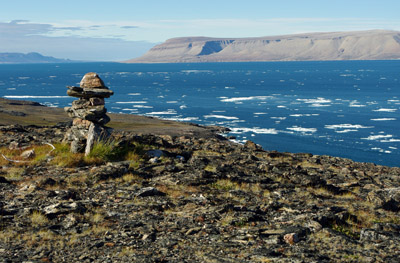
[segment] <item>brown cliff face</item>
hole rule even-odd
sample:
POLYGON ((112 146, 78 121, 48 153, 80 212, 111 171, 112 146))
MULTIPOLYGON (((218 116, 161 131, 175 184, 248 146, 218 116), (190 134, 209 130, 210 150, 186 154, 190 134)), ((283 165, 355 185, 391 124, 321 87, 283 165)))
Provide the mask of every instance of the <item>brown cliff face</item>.
POLYGON ((312 33, 292 35, 263 37, 255 38, 224 38, 190 37, 178 38, 170 39, 163 43, 152 48, 151 50, 141 57, 125 61, 128 63, 168 63, 191 62, 236 62, 259 61, 302 61, 325 60, 383 60, 400 59, 400 32, 396 31, 374 30, 369 31, 349 32, 317 33, 312 33))

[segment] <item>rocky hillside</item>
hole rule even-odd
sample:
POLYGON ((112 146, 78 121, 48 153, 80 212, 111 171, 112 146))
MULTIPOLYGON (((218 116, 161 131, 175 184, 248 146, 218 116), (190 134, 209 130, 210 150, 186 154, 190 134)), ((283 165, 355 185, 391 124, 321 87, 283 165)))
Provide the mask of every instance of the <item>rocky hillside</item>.
POLYGON ((126 61, 129 63, 165 63, 188 62, 234 62, 257 61, 299 61, 322 60, 381 60, 400 59, 400 32, 396 31, 372 30, 374 31, 318 33, 252 38, 218 38, 196 37, 174 38, 154 47, 147 53, 141 57, 126 61))
POLYGON ((36 126, 0 125, 0 170, 0 262, 397 262, 400 256, 400 168, 390 168, 333 157, 266 151, 249 141, 244 145, 236 144, 210 132, 191 134, 176 133, 155 135, 149 130, 143 134, 133 131, 114 131, 112 140, 97 146, 89 156, 69 153, 69 146, 60 143, 68 127, 64 123, 53 126, 36 126))

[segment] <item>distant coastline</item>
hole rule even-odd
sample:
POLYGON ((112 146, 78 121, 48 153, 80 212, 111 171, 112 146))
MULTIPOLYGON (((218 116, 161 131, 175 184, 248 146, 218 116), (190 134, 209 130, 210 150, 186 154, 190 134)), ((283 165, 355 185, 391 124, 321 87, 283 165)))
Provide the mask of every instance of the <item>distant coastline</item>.
POLYGON ((67 59, 61 59, 50 56, 45 56, 41 54, 36 52, 24 53, 11 53, 5 52, 7 53, 0 53, 0 64, 11 64, 32 63, 76 63, 81 61, 75 61, 67 59))

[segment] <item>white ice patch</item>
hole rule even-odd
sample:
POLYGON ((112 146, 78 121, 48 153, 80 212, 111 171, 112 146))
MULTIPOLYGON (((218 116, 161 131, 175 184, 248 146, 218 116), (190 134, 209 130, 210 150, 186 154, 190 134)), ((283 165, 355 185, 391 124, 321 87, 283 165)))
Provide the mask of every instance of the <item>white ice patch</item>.
POLYGON ((7 95, 8 96, 3 96, 4 98, 15 99, 32 98, 36 98, 34 99, 39 98, 39 99, 46 98, 71 98, 68 96, 37 96, 25 95, 21 96, 7 95))
POLYGON ((238 120, 239 118, 231 116, 217 115, 204 115, 203 117, 207 119, 210 118, 226 119, 227 120, 238 120))
POLYGON ((219 97, 221 98, 221 102, 240 102, 244 101, 259 100, 266 100, 274 97, 270 96, 251 96, 249 97, 232 97, 234 98, 219 97))
POLYGON ((231 129, 230 133, 236 134, 249 133, 249 132, 257 134, 278 134, 278 131, 272 128, 270 129, 263 128, 259 128, 255 127, 256 128, 229 128, 231 129))
POLYGON ((119 101, 114 103, 121 104, 145 104, 149 102, 145 101, 128 101, 122 102, 124 101, 119 101))
POLYGON ((364 140, 369 140, 374 141, 372 140, 378 141, 382 139, 388 139, 393 137, 393 135, 371 135, 366 138, 360 138, 364 140))
POLYGON ((150 109, 154 107, 152 106, 139 105, 135 105, 132 107, 137 108, 150 109))
POLYGON ((396 109, 382 108, 375 110, 372 111, 377 112, 394 112, 398 110, 396 109))
POLYGON ((332 105, 327 104, 313 103, 315 104, 312 104, 308 107, 329 107, 332 105))
POLYGON ((400 139, 396 139, 390 138, 392 139, 382 140, 379 142, 387 143, 396 142, 400 142, 400 139))
POLYGON ((284 120, 287 118, 285 117, 269 117, 272 119, 280 120, 284 120))
POLYGON ((335 129, 333 130, 342 129, 361 129, 374 128, 374 126, 365 126, 357 124, 338 124, 334 125, 325 125, 325 128, 328 129, 335 129))
POLYGON ((315 116, 319 116, 319 114, 292 114, 288 116, 293 117, 306 117, 315 116))
POLYGON ((169 110, 167 111, 154 112, 146 113, 146 115, 175 115, 176 113, 176 111, 174 110, 169 110))
POLYGON ((318 99, 295 99, 298 101, 305 102, 303 103, 310 104, 318 104, 329 103, 333 102, 331 100, 320 97, 316 98, 318 99))
POLYGON ((177 101, 168 101, 165 103, 170 104, 175 104, 179 102, 177 101))
POLYGON ((377 118, 375 119, 371 119, 371 121, 394 121, 397 119, 395 118, 377 118))
POLYGON ((128 93, 127 95, 134 96, 138 96, 142 94, 140 93, 128 93))
POLYGON ((305 128, 297 126, 292 126, 294 127, 286 128, 286 129, 297 132, 304 133, 304 134, 309 133, 314 133, 318 130, 315 128, 305 128))
POLYGON ((351 101, 349 105, 349 107, 366 107, 366 105, 361 104, 356 100, 352 101, 351 101))
POLYGON ((199 120, 199 118, 197 117, 186 117, 184 118, 166 118, 166 119, 174 121, 184 121, 186 122, 199 120))
POLYGON ((211 73, 214 71, 208 70, 181 70, 182 73, 200 73, 202 72, 207 73, 211 73))
POLYGON ((334 132, 339 133, 343 133, 354 132, 358 132, 358 130, 354 129, 345 129, 343 130, 338 130, 334 132))

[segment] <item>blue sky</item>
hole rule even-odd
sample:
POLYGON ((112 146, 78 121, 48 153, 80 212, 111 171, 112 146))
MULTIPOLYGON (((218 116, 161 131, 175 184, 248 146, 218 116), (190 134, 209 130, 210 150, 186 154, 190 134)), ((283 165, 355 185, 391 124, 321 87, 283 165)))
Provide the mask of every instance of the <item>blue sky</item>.
POLYGON ((377 29, 400 30, 400 0, 239 0, 204 0, 200 1, 170 0, 112 0, 70 0, 66 1, 48 0, 15 0, 3 2, 0 11, 0 52, 26 52, 35 51, 44 54, 64 58, 90 60, 123 60, 139 56, 156 44, 173 37, 192 36, 231 37, 253 37, 311 32, 342 31, 377 29))

